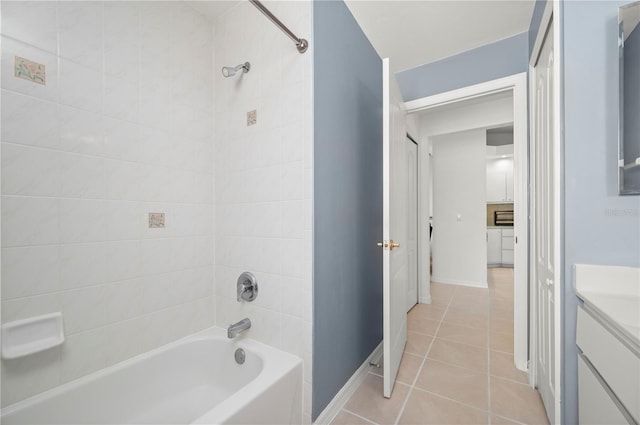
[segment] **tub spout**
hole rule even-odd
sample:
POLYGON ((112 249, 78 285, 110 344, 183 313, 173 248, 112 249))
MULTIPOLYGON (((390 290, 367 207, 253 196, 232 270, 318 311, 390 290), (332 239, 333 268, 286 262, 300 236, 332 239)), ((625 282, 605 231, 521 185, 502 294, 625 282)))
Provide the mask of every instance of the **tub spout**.
POLYGON ((235 338, 238 335, 242 332, 250 328, 251 326, 251 322, 249 318, 246 318, 236 323, 229 326, 227 331, 227 335, 229 339, 235 338))

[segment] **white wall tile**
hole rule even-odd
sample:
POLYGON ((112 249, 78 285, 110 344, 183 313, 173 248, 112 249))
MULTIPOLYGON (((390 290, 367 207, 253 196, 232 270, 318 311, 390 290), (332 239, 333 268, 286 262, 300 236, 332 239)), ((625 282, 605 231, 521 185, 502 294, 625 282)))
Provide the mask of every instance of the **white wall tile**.
POLYGON ((54 198, 32 198, 3 196, 2 201, 2 248, 17 246, 54 244, 59 242, 59 200, 54 198))
POLYGON ((123 240, 136 240, 141 238, 148 223, 145 219, 142 209, 142 203, 138 202, 122 201, 105 201, 106 223, 106 239, 114 241, 123 240))
MULTIPOLYGON (((214 229, 215 155, 213 124, 213 50, 211 23, 181 2, 17 2, 3 6, 2 23, 2 36, 2 175, 3 322, 59 311, 63 312, 67 343, 47 368, 43 357, 28 366, 36 372, 3 373, 2 391, 10 388, 13 395, 2 398, 5 405, 125 359, 215 323, 214 229), (46 65, 46 86, 13 77, 14 54, 46 65), (148 229, 148 212, 166 212, 166 229, 148 229)), ((272 248, 276 240, 253 243, 250 256, 265 270, 281 261, 269 259, 272 251, 278 258, 281 250, 272 248)), ((253 172, 252 183, 265 176, 277 185, 260 188, 276 206, 280 199, 280 169, 275 167, 264 174, 253 172)), ((253 233, 279 237, 280 230, 271 230, 268 217, 280 218, 279 207, 257 219, 253 233)), ((280 298, 273 292, 264 297, 267 323, 278 323, 280 298)), ((263 164, 279 165, 271 146, 257 145, 262 147, 263 164)), ((256 189, 237 177, 244 199, 251 199, 256 189)), ((262 339, 279 343, 279 330, 262 329, 262 339)), ((247 238, 234 253, 234 260, 249 265, 240 252, 250 245, 247 238)), ((234 135, 246 128, 239 116, 234 135)), ((253 102, 245 96, 244 105, 253 102)))
POLYGON ((77 334, 69 336, 61 348, 61 382, 64 383, 78 378, 85 375, 103 368, 107 366, 107 357, 105 348, 106 330, 102 327, 77 334))
POLYGON ((2 319, 3 323, 30 318, 36 316, 58 312, 62 312, 62 300, 59 292, 15 299, 2 301, 2 319))
POLYGON ((58 14, 59 56, 92 68, 100 69, 102 65, 103 28, 102 21, 102 2, 59 1, 58 6, 58 14))
POLYGON ((59 152, 42 148, 2 143, 2 193, 8 195, 43 196, 59 196, 61 188, 60 173, 61 175, 62 158, 59 152))
POLYGON ((44 147, 54 149, 58 148, 59 143, 58 128, 58 122, 56 112, 56 104, 33 97, 21 95, 7 90, 2 90, 2 120, 1 137, 2 141, 14 143, 44 147))
POLYGON ((133 122, 138 122, 140 118, 140 89, 139 82, 135 80, 122 78, 110 75, 106 75, 104 81, 104 89, 103 108, 104 114, 116 118, 133 122))
POLYGON ((54 292, 60 289, 59 270, 59 250, 57 245, 26 247, 14 248, 6 248, 2 250, 2 299, 5 300, 54 292))
POLYGON ((57 22, 56 3, 45 1, 34 1, 32 2, 22 1, 3 3, 2 14, 2 34, 12 37, 55 54, 57 51, 57 30, 56 26, 57 22))
POLYGON ((60 245, 60 280, 62 289, 75 289, 97 284, 107 281, 105 274, 106 270, 106 252, 104 243, 94 243, 90 244, 82 244, 60 245))
MULTIPOLYGON (((140 131, 139 127, 133 123, 118 119, 114 119, 109 117, 103 117, 105 139, 104 150, 105 156, 115 159, 125 159, 131 161, 135 161, 139 160, 141 147, 139 142, 140 138, 140 131)), ((121 103, 126 107, 128 103, 121 103)))
POLYGON ((104 285, 99 285, 85 288, 61 292, 62 309, 64 321, 65 335, 71 335, 88 330, 97 328, 106 324, 106 299, 107 290, 104 285))
POLYGON ((102 156, 104 152, 104 130, 101 115, 80 109, 59 104, 58 109, 60 142, 60 149, 69 152, 73 152, 96 156, 102 156))
POLYGON ((59 102, 63 104, 94 112, 100 113, 102 109, 102 72, 98 70, 74 63, 68 60, 60 59, 59 82, 59 102))
MULTIPOLYGON (((56 55, 33 47, 10 38, 2 37, 1 65, 2 79, 2 88, 23 94, 51 101, 58 101, 58 59, 56 55), (14 76, 14 59, 17 56, 45 65, 46 75, 46 84, 44 85, 19 78, 14 76)), ((3 21, 5 16, 3 11, 3 21)))
POLYGON ((117 200, 127 200, 136 201, 142 199, 141 184, 142 172, 143 172, 141 164, 133 162, 117 160, 111 160, 107 159, 104 163, 105 177, 105 195, 106 199, 117 200))
POLYGON ((107 281, 117 281, 131 279, 141 275, 142 246, 140 241, 136 240, 124 241, 110 242, 106 243, 106 270, 105 277, 107 281))
POLYGON ((61 196, 75 198, 87 198, 100 199, 105 197, 106 189, 104 167, 104 159, 77 154, 70 154, 61 154, 60 163, 60 169, 59 173, 61 186, 60 191, 61 196))
POLYGON ((105 241, 106 237, 106 213, 104 201, 95 200, 60 199, 60 239, 61 243, 75 243, 105 241))

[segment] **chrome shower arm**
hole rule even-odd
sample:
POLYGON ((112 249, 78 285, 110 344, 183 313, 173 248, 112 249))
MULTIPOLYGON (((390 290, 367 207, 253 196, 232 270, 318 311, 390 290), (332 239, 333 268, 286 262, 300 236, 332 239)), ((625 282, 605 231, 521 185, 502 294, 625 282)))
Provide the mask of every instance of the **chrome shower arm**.
POLYGON ((297 49, 300 53, 304 53, 308 48, 309 44, 307 40, 302 38, 298 38, 293 32, 276 17, 258 0, 248 0, 272 22, 282 30, 296 45, 297 49))

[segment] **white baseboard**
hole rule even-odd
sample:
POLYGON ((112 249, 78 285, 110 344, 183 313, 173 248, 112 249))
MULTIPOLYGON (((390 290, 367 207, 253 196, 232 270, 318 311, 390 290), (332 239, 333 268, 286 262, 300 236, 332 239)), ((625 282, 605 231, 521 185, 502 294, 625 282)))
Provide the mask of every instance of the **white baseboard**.
POLYGON ((345 384, 335 396, 314 422, 314 424, 323 425, 327 425, 331 423, 353 394, 364 380, 365 379, 370 368, 370 362, 377 363, 383 355, 383 343, 381 342, 374 350, 345 384))
POLYGON ((463 281, 451 279, 447 279, 436 277, 438 276, 433 276, 431 281, 435 283, 446 284, 454 284, 464 286, 482 288, 488 288, 487 281, 463 281))
POLYGON ((419 302, 421 304, 431 304, 432 300, 431 296, 427 296, 429 297, 420 297, 419 302))

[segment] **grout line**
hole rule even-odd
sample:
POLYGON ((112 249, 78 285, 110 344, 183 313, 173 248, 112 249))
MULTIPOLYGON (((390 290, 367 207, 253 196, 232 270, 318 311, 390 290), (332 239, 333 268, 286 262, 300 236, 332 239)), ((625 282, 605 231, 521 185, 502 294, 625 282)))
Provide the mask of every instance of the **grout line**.
MULTIPOLYGON (((415 387, 416 382, 422 371, 432 347, 437 337, 433 335, 430 343, 425 353, 421 363, 418 369, 404 401, 400 409, 394 422, 397 425, 403 413, 415 387)), ((441 318, 438 322, 438 325, 434 333, 437 335, 452 301, 455 294, 457 287, 453 292, 453 293, 446 307, 444 308, 444 312, 441 318)))
POLYGON ((377 423, 370 420, 350 410, 343 407, 341 410, 346 412, 363 420, 369 423, 374 425, 378 425, 377 423))

